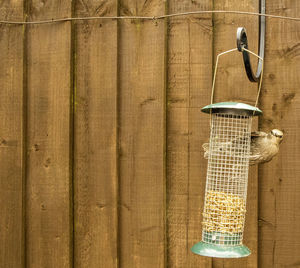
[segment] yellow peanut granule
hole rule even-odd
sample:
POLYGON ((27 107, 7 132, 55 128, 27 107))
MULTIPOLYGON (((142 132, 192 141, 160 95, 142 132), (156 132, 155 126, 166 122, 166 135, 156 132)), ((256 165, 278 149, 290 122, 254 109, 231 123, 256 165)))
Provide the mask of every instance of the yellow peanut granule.
POLYGON ((207 191, 205 199, 205 206, 203 214, 203 229, 210 232, 214 231, 224 233, 230 233, 230 234, 243 232, 244 221, 245 219, 246 207, 245 200, 238 195, 235 194, 216 191, 207 191))

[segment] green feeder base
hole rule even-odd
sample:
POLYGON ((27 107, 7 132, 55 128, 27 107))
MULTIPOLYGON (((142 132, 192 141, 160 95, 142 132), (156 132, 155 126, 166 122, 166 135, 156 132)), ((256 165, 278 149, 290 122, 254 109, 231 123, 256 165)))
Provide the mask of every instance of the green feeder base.
POLYGON ((242 245, 231 246, 225 245, 215 245, 203 242, 199 242, 192 247, 191 250, 193 253, 204 256, 222 258, 237 258, 249 256, 251 252, 246 246, 242 245))

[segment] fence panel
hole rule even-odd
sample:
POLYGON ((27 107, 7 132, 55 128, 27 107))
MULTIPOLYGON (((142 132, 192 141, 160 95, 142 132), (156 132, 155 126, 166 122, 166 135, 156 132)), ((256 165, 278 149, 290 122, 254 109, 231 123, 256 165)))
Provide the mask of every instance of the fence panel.
MULTIPOLYGON (((166 53, 165 46, 166 30, 164 21, 122 20, 119 25, 120 40, 119 44, 120 78, 120 162, 120 217, 119 221, 120 227, 120 267, 164 267, 165 263, 165 126, 165 59, 166 53)), ((138 1, 124 0, 119 2, 120 10, 120 15, 132 16, 137 15, 161 15, 165 13, 165 2, 160 0, 148 1, 138 1)))
MULTIPOLYGON (((195 255, 189 250, 193 245, 201 240, 201 227, 206 171, 206 163, 202 155, 201 146, 209 136, 209 126, 208 117, 201 113, 201 108, 209 103, 212 73, 212 15, 195 15, 187 17, 169 18, 168 53, 168 62, 167 129, 167 212, 168 248, 167 253, 169 267, 211 267, 211 259, 195 255)), ((169 1, 169 13, 176 13, 201 9, 208 10, 212 8, 211 1, 201 1, 200 7, 196 1, 175 1, 169 1)))
MULTIPOLYGON (((300 123, 299 109, 300 103, 300 96, 299 92, 300 84, 299 46, 300 34, 299 24, 292 21, 274 20, 269 19, 267 24, 265 72, 263 83, 263 94, 261 100, 261 104, 264 114, 259 124, 262 129, 272 129, 276 128, 284 130, 284 138, 280 148, 279 155, 273 159, 270 163, 260 166, 259 171, 260 194, 259 205, 259 267, 299 267, 300 263, 299 249, 300 245, 300 231, 299 227, 300 217, 300 185, 299 181, 300 171, 299 161, 300 157, 300 137, 299 133, 300 123)), ((300 6, 299 1, 282 1, 276 0, 271 2, 267 1, 266 6, 268 13, 286 16, 299 16, 300 6)))
MULTIPOLYGON (((24 239, 23 232, 24 228, 23 213, 23 200, 24 168, 23 145, 24 133, 23 110, 24 106, 23 99, 23 34, 22 27, 0 25, 0 57, 1 61, 0 68, 0 83, 1 87, 0 94, 0 192, 0 206, 1 210, 0 225, 0 266, 10 268, 18 268, 22 267, 24 258, 24 239)), ((23 20, 23 1, 13 1, 15 2, 0 1, 0 16, 1 20, 23 20)))
MULTIPOLYGON (((61 23, 44 24, 27 26, 26 36, 26 43, 27 93, 27 121, 26 202, 26 258, 28 267, 70 267, 71 262, 72 243, 71 239, 72 221, 70 198, 71 165, 70 152, 70 134, 71 66, 71 22, 61 23)), ((53 1, 32 1, 28 2, 27 10, 28 20, 32 21, 71 16, 71 2, 66 0, 53 1)))
MULTIPOLYGON (((75 80, 74 109, 75 113, 74 134, 74 219, 75 267, 117 267, 117 201, 118 197, 117 142, 117 21, 105 20, 77 22, 74 34, 75 42, 75 60, 74 64, 75 80)), ((113 0, 103 3, 93 0, 83 2, 78 0, 75 9, 75 16, 117 16, 117 1, 113 0)))

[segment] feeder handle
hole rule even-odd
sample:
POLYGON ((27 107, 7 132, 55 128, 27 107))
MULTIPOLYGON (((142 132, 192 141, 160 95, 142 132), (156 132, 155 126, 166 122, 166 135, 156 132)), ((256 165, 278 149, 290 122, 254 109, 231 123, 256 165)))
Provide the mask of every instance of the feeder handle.
POLYGON ((231 49, 218 54, 216 58, 216 61, 214 71, 212 84, 211 97, 211 104, 213 104, 215 88, 216 77, 218 66, 220 56, 222 56, 228 53, 229 53, 239 50, 236 48, 232 49, 231 49))
MULTIPOLYGON (((248 50, 248 42, 247 38, 246 29, 240 26, 237 30, 237 47, 238 51, 242 52, 245 69, 249 80, 252 82, 258 82, 262 73, 263 63, 264 54, 265 42, 265 16, 259 16, 259 60, 256 74, 253 73, 252 69, 249 55, 248 50)), ((261 0, 260 3, 260 14, 265 14, 265 0, 261 0)))
MULTIPOLYGON (((220 56, 222 56, 228 53, 234 52, 238 50, 238 48, 234 48, 218 54, 216 60, 216 62, 213 77, 211 95, 211 104, 213 104, 215 88, 216 77, 218 66, 220 56)), ((255 107, 257 107, 259 97, 261 89, 262 84, 263 68, 263 58, 262 58, 258 55, 244 47, 242 47, 242 52, 244 52, 244 51, 253 55, 257 57, 261 63, 259 79, 259 83, 257 96, 255 104, 255 107)))
MULTIPOLYGON (((264 52, 264 34, 262 39, 260 39, 260 55, 258 55, 252 51, 248 50, 248 46, 246 33, 245 28, 241 27, 240 26, 237 30, 237 48, 231 49, 224 52, 220 53, 217 55, 215 67, 213 77, 212 85, 211 100, 211 104, 213 103, 216 77, 219 59, 222 55, 236 51, 241 51, 243 54, 244 63, 248 77, 251 82, 259 82, 259 84, 257 96, 255 104, 255 107, 257 107, 259 97, 261 89, 263 72, 263 64, 264 58, 263 60, 264 52), (249 54, 253 55, 259 59, 258 67, 256 76, 253 74, 250 62, 250 59, 249 54)), ((264 2, 264 0, 261 1, 264 2)))

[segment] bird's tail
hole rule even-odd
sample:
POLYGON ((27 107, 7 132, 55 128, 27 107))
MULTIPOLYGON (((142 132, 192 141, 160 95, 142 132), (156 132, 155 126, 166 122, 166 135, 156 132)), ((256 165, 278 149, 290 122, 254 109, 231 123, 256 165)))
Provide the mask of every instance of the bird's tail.
POLYGON ((207 159, 208 159, 209 155, 209 143, 204 143, 202 146, 202 147, 204 150, 204 158, 207 159))

